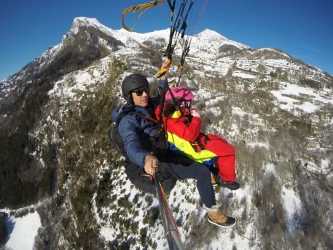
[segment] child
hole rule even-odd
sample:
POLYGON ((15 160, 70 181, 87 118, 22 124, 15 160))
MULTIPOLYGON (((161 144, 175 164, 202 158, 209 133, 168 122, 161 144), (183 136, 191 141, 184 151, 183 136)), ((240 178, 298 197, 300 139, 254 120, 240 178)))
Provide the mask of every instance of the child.
MULTIPOLYGON (((215 135, 211 134, 206 135, 200 132, 201 121, 199 113, 195 109, 191 108, 191 101, 194 97, 193 93, 187 88, 182 86, 178 86, 170 89, 165 96, 165 104, 163 110, 163 122, 168 135, 169 148, 177 153, 184 154, 195 161, 203 163, 210 167, 211 171, 214 172, 214 167, 211 166, 215 164, 219 178, 218 182, 222 187, 226 187, 232 190, 235 190, 239 188, 239 183, 235 182, 236 177, 235 170, 235 149, 224 139, 215 135), (180 108, 176 108, 177 104, 180 108), (172 92, 173 96, 169 93, 172 92)), ((159 106, 156 110, 156 116, 159 117, 160 109, 159 106)))

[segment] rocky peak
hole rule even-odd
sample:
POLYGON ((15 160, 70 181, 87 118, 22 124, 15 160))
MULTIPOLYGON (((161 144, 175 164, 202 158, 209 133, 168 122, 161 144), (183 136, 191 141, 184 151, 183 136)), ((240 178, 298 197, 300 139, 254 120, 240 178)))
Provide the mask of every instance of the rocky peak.
POLYGON ((78 17, 74 18, 71 29, 77 28, 81 26, 104 26, 95 18, 81 17, 78 17))

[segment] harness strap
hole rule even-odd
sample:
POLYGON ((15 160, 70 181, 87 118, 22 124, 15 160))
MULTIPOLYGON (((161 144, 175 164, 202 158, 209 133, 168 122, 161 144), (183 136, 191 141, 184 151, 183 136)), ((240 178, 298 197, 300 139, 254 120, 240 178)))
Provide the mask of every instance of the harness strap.
POLYGON ((153 118, 142 114, 142 113, 135 111, 128 111, 130 112, 122 113, 118 116, 116 120, 116 124, 119 125, 120 121, 125 115, 129 114, 133 114, 138 115, 143 118, 147 120, 148 120, 153 123, 157 123, 158 125, 159 121, 157 121, 157 120, 153 118))
MULTIPOLYGON (((198 137, 195 142, 191 143, 191 144, 195 150, 196 151, 197 151, 196 148, 197 144, 199 146, 201 150, 204 150, 205 148, 198 136, 198 137)), ((210 140, 210 138, 205 134, 201 133, 199 133, 205 137, 205 142, 211 141, 210 140)))
POLYGON ((155 135, 150 137, 155 143, 157 142, 159 143, 159 147, 164 146, 162 147, 167 148, 168 146, 167 134, 163 132, 165 132, 165 131, 163 127, 163 123, 153 118, 142 114, 142 113, 135 111, 128 111, 130 112, 121 113, 118 117, 116 121, 117 126, 119 125, 120 121, 125 115, 130 114, 134 114, 139 116, 151 122, 152 126, 153 124, 157 124, 159 126, 158 133, 155 135), (159 141, 159 136, 163 136, 164 143, 159 141))

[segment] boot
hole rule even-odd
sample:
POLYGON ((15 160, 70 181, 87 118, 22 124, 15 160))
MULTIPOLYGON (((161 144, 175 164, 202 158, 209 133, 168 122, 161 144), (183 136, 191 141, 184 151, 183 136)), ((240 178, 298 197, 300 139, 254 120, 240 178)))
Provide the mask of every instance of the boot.
POLYGON ((240 186, 241 185, 237 182, 231 182, 225 181, 221 179, 220 179, 219 183, 221 187, 225 187, 231 190, 237 190, 240 186))
POLYGON ((207 218, 210 223, 220 227, 223 228, 229 228, 233 227, 236 223, 236 219, 235 218, 224 215, 219 210, 217 205, 214 205, 210 208, 206 208, 208 207, 204 206, 207 212, 207 218))
POLYGON ((211 182, 213 186, 219 185, 219 183, 220 179, 218 175, 213 175, 212 173, 211 178, 211 182))

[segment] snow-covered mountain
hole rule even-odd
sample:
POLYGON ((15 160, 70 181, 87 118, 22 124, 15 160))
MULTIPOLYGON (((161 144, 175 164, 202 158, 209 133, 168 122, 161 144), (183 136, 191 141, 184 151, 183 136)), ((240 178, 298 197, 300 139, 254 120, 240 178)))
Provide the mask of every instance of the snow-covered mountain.
MULTIPOLYGON (((123 77, 133 72, 145 73, 155 90, 157 80, 153 77, 163 61, 162 55, 169 40, 169 29, 142 34, 108 28, 93 18, 78 17, 74 19, 71 29, 63 36, 62 43, 50 48, 8 80, 0 83, 0 133, 1 165, 0 212, 10 213, 17 229, 37 225, 29 230, 37 236, 29 234, 19 236, 15 228, 9 239, 3 226, 6 216, 0 216, 0 247, 20 248, 19 242, 36 249, 168 249, 159 214, 157 198, 136 189, 126 177, 122 159, 107 137, 105 131, 110 125, 109 118, 111 110, 122 100, 120 86, 123 77), (40 221, 31 223, 38 213, 40 221), (19 241, 13 237, 23 237, 19 241)), ((216 198, 222 205, 223 212, 237 217, 237 225, 231 229, 220 229, 208 223, 193 181, 179 181, 168 197, 170 206, 187 249, 332 249, 333 217, 333 176, 329 173, 333 159, 332 143, 333 135, 333 80, 332 76, 289 55, 279 49, 269 48, 253 48, 231 40, 209 29, 189 38, 191 45, 180 83, 189 86, 196 95, 196 105, 202 115, 203 131, 221 135, 235 146, 237 154, 237 174, 241 187, 238 191, 216 188, 216 198)), ((180 39, 175 49, 174 61, 169 73, 169 79, 178 79, 177 67, 182 50, 180 39)))

